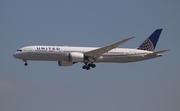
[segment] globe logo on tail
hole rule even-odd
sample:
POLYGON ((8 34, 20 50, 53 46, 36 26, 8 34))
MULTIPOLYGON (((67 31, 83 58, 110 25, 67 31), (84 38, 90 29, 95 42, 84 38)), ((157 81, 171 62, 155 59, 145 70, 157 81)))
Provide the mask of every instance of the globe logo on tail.
POLYGON ((150 41, 152 40, 147 39, 147 40, 142 43, 144 44, 141 44, 141 47, 140 45, 138 49, 150 51, 154 51, 154 46, 152 42, 150 41))

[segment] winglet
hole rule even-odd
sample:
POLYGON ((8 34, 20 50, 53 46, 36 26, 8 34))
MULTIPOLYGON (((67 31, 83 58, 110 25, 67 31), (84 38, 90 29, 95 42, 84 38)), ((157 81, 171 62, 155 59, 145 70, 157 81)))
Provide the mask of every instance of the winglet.
POLYGON ((142 44, 137 48, 141 50, 154 51, 159 38, 162 31, 162 29, 159 29, 155 30, 142 44))

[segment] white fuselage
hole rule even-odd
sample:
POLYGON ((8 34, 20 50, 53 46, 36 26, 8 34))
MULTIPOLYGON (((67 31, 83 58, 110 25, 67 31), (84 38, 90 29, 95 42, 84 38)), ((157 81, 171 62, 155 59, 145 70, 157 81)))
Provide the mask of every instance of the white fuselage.
MULTIPOLYGON (((16 58, 24 60, 34 60, 51 61, 69 61, 69 54, 73 52, 83 53, 100 48, 98 47, 79 47, 61 46, 29 46, 21 48, 16 52, 15 52, 13 56, 16 58)), ((146 56, 146 55, 154 52, 149 51, 133 49, 123 48, 116 48, 112 50, 106 53, 105 53, 98 58, 98 60, 92 62, 107 62, 120 63, 133 62, 138 61, 145 60, 161 56, 160 55, 146 56)), ((84 61, 75 61, 78 62, 90 62, 84 59, 84 61)))

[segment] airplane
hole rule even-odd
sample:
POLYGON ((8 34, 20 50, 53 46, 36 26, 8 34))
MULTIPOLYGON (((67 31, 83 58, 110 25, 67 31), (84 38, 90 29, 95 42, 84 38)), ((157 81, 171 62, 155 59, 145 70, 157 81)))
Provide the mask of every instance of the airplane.
POLYGON ((28 65, 27 60, 52 61, 57 61, 59 66, 71 66, 76 63, 81 62, 86 64, 82 66, 83 69, 90 70, 88 69, 97 67, 95 63, 101 62, 110 63, 125 63, 146 60, 162 56, 162 53, 167 51, 169 50, 163 50, 155 52, 154 51, 159 38, 162 31, 162 29, 157 29, 137 48, 133 49, 129 48, 116 48, 120 45, 135 37, 132 37, 122 40, 114 43, 103 47, 82 47, 62 46, 43 46, 39 45, 35 46, 29 46, 23 47, 19 49, 13 54, 14 58, 21 59, 25 62, 24 65, 26 66, 28 65))

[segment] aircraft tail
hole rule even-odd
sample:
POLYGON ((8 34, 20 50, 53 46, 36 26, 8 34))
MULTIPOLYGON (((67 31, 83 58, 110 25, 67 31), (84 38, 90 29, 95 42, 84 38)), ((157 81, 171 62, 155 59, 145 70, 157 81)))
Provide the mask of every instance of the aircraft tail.
POLYGON ((159 29, 155 30, 142 44, 137 48, 140 50, 154 51, 159 38, 162 31, 162 29, 159 29))

